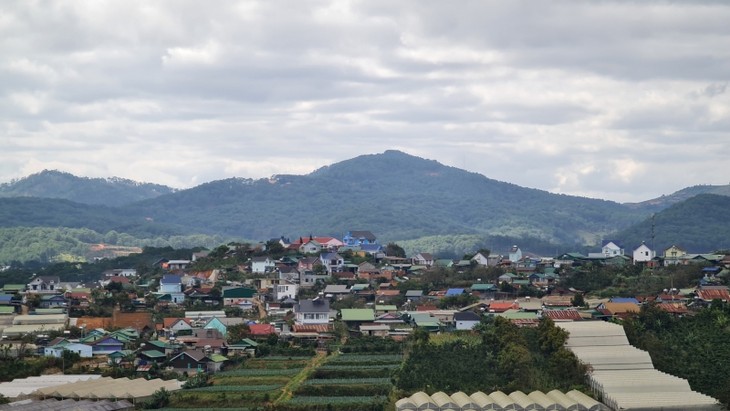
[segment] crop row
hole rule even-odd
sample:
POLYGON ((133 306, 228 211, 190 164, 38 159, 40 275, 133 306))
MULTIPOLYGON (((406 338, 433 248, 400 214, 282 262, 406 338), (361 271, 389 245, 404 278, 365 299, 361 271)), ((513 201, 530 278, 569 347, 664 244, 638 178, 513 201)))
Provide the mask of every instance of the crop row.
POLYGON ((284 386, 281 384, 277 384, 275 385, 215 385, 197 388, 189 390, 187 392, 238 392, 261 391, 271 391, 279 389, 284 386))
POLYGON ((318 369, 325 370, 374 370, 387 369, 391 370, 399 367, 399 364, 394 363, 390 364, 363 365, 345 364, 325 364, 318 369))
POLYGON ((304 384, 309 385, 350 385, 365 384, 369 385, 380 384, 390 384, 391 382, 389 378, 333 378, 329 379, 312 379, 306 380, 304 384))
POLYGON ((245 368, 234 370, 221 372, 215 375, 218 376, 224 377, 239 376, 286 376, 295 375, 299 373, 303 368, 270 369, 262 368, 251 368, 249 369, 245 368))

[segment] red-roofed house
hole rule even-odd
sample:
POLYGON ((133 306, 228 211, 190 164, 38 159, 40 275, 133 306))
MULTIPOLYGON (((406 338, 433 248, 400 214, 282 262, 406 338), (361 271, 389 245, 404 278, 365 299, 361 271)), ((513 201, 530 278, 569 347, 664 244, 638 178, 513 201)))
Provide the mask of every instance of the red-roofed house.
POLYGON ((714 300, 720 300, 724 302, 730 302, 730 294, 727 288, 707 288, 705 289, 701 289, 696 291, 697 297, 704 302, 710 302, 714 300))
POLYGON ((684 315, 688 313, 688 307, 683 303, 676 302, 674 303, 665 302, 667 303, 663 303, 657 304, 657 308, 667 312, 667 313, 672 314, 678 316, 684 315))
POLYGON ((275 334, 275 329, 274 325, 270 324, 249 324, 250 335, 253 337, 266 337, 272 334, 275 334))
POLYGON ((489 313, 502 313, 508 310, 513 309, 519 310, 520 307, 518 302, 514 301, 494 301, 489 303, 489 313))
POLYGON ((547 317, 554 321, 558 322, 567 321, 577 321, 582 320, 580 313, 575 309, 567 309, 561 310, 551 309, 543 310, 543 316, 547 317))

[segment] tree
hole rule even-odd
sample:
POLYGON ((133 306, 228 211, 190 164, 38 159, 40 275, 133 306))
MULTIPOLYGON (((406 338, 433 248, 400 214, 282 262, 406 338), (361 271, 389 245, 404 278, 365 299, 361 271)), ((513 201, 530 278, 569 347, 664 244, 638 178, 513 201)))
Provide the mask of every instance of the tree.
POLYGON ((387 244, 385 248, 385 252, 386 256, 390 256, 402 258, 405 258, 406 256, 405 250, 400 246, 397 244, 392 242, 387 244))
POLYGON ((243 339, 248 337, 250 334, 250 327, 246 324, 238 324, 227 327, 227 340, 229 344, 237 343, 243 339))
POLYGON ((584 297, 582 293, 576 293, 572 299, 571 298, 571 303, 573 307, 584 307, 586 304, 584 297))
POLYGON ((145 409, 157 409, 166 407, 170 401, 170 394, 164 387, 159 390, 155 391, 150 399, 144 406, 145 409))

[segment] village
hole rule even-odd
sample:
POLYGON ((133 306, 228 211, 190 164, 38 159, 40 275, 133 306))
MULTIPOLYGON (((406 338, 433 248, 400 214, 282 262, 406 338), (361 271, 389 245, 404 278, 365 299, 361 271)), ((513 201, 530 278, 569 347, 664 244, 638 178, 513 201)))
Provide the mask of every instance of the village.
MULTIPOLYGON (((188 259, 161 259, 153 263, 156 275, 140 275, 134 267, 105 270, 94 284, 67 283, 58 276, 36 276, 28 284, 4 284, 0 296, 0 326, 3 358, 48 357, 62 360, 60 373, 0 383, 0 394, 11 401, 36 401, 49 398, 105 400, 121 409, 131 409, 163 392, 176 392, 201 375, 223 375, 247 358, 270 357, 327 356, 359 341, 366 341, 374 351, 393 346, 373 343, 377 339, 396 343, 410 340, 423 333, 437 336, 470 332, 487 318, 500 318, 520 327, 538 327, 544 318, 557 323, 617 323, 638 313, 649 304, 675 317, 690 316, 712 304, 730 301, 726 280, 730 263, 730 254, 691 254, 674 245, 658 253, 644 243, 626 251, 618 241, 604 241, 599 249, 585 255, 575 252, 548 257, 535 255, 515 245, 501 255, 482 249, 462 259, 439 259, 424 251, 408 257, 396 244, 381 244, 371 231, 350 231, 341 238, 309 235, 292 240, 281 238, 254 245, 226 245, 210 251, 194 251, 188 259), (572 287, 565 281, 574 270, 584 267, 629 267, 644 272, 675 266, 688 267, 696 273, 694 284, 672 284, 651 294, 603 296, 572 287), (239 258, 234 265, 223 268, 219 262, 239 258)), ((369 353, 394 356, 383 364, 389 369, 400 362, 402 351, 369 353)), ((254 404, 270 404, 272 397, 285 398, 280 384, 274 393, 257 399, 254 404)), ((591 402, 585 398, 569 400, 563 395, 562 401, 591 402)), ((410 409, 407 400, 398 409, 410 409)), ((577 335, 583 331, 565 326, 577 335)))

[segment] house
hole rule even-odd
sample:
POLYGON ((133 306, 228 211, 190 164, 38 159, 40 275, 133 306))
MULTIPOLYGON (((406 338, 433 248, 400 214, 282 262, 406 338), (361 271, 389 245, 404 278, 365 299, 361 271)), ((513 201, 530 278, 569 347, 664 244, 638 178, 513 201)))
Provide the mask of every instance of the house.
POLYGON ((57 276, 38 276, 29 282, 26 288, 28 293, 49 294, 53 294, 57 293, 61 291, 59 288, 60 282, 60 278, 57 276))
POLYGON ((125 269, 111 269, 103 271, 103 275, 105 278, 114 277, 136 277, 137 273, 136 269, 132 268, 125 269))
POLYGON ((321 265, 324 266, 325 270, 330 274, 334 272, 339 272, 343 271, 344 267, 344 258, 337 253, 328 253, 321 253, 319 259, 321 265))
POLYGON ((92 348, 93 355, 106 355, 116 351, 121 351, 124 347, 124 343, 112 336, 108 335, 98 339, 90 344, 92 348))
POLYGON ((341 321, 347 325, 349 329, 356 329, 364 323, 372 323, 375 319, 375 313, 373 309, 368 309, 366 308, 362 309, 353 308, 349 309, 340 309, 341 321))
POLYGON ((173 367, 174 370, 178 372, 187 372, 189 376, 192 372, 208 372, 208 365, 210 359, 204 349, 193 349, 191 350, 186 350, 172 357, 169 361, 169 366, 173 367))
POLYGON ((489 313, 503 313, 508 310, 519 310, 520 306, 518 301, 491 301, 489 305, 489 313))
MULTIPOLYGON (((218 318, 220 317, 213 317, 208 320, 202 328, 208 331, 205 331, 205 338, 218 338, 216 337, 225 338, 227 334, 228 323, 223 321, 227 317, 218 318), (208 333, 209 330, 214 330, 218 333, 208 333)), ((242 318, 236 319, 239 324, 244 322, 242 318)), ((197 330, 198 332, 201 330, 197 330)))
POLYGON ((653 260, 656 256, 656 252, 653 250, 651 250, 643 241, 642 244, 633 251, 633 260, 634 264, 641 263, 647 263, 653 260))
POLYGON ((364 336, 383 337, 387 337, 390 332, 390 326, 386 324, 361 324, 359 327, 360 334, 364 336))
POLYGON ((518 277, 516 274, 512 273, 507 273, 500 275, 498 278, 499 283, 505 283, 512 284, 518 277))
POLYGON ((169 295, 169 301, 176 304, 182 304, 185 299, 185 295, 182 291, 182 285, 181 276, 175 275, 165 274, 160 280, 160 284, 159 289, 157 294, 161 296, 169 295))
POLYGON ((434 257, 429 253, 417 253, 412 259, 412 264, 430 267, 434 264, 434 257))
POLYGON ((508 259, 510 262, 514 263, 522 259, 523 258, 523 254, 521 250, 517 245, 513 245, 509 250, 508 259))
POLYGON ((494 256, 490 255, 480 252, 476 253, 470 260, 481 266, 487 266, 492 267, 498 265, 500 260, 501 260, 501 256, 494 255, 494 256))
POLYGON ((410 301, 418 302, 419 301, 423 298, 423 291, 421 290, 407 290, 405 294, 405 298, 410 301))
POLYGON ((163 262, 162 267, 167 270, 173 271, 174 270, 183 270, 187 268, 191 263, 191 261, 189 260, 168 260, 167 262, 163 262))
POLYGON ((243 308, 252 309, 253 299, 256 294, 256 290, 247 287, 225 286, 222 289, 223 306, 237 306, 243 308))
POLYGON ((67 304, 66 298, 62 295, 41 295, 40 306, 42 308, 66 308, 67 304))
POLYGON ((454 313, 453 318, 456 324, 456 330, 472 330, 475 326, 479 324, 481 317, 473 311, 465 311, 463 312, 458 312, 454 313))
POLYGON ((251 272, 254 273, 261 274, 274 271, 275 267, 275 261, 267 256, 259 256, 251 258, 251 272))
POLYGON ((255 338, 267 337, 273 334, 276 334, 276 330, 273 324, 249 324, 250 335, 255 338))
POLYGON ((607 302, 599 304, 596 308, 599 314, 598 317, 611 318, 618 318, 623 319, 640 312, 640 306, 633 302, 607 302))
POLYGON ((72 343, 67 341, 63 344, 50 345, 44 348, 44 355, 59 358, 61 358, 63 354, 63 351, 69 351, 78 354, 82 358, 92 358, 92 346, 86 344, 78 343, 72 343))
POLYGON ((303 243, 299 246, 298 251, 303 254, 313 254, 321 252, 323 247, 320 243, 312 239, 303 243))
POLYGON ((376 244, 376 237, 372 232, 368 231, 348 231, 343 237, 343 241, 344 245, 349 246, 360 246, 366 244, 376 244))
POLYGON ((312 300, 300 300, 294 307, 295 320, 297 324, 305 325, 316 324, 329 324, 330 314, 329 301, 321 298, 316 298, 312 300))
POLYGON ((602 243, 601 253, 589 253, 588 256, 590 258, 607 258, 621 256, 625 256, 625 250, 617 241, 613 240, 604 240, 602 243))
POLYGON ((683 258, 687 255, 686 251, 675 245, 672 246, 664 250, 664 256, 663 254, 664 262, 665 266, 681 264, 683 258))
POLYGON ((542 313, 543 317, 549 318, 555 322, 578 321, 583 319, 579 312, 573 308, 566 309, 545 309, 542 313))
POLYGON ((695 291, 696 299, 702 302, 706 303, 710 303, 714 300, 718 300, 724 302, 730 302, 730 293, 726 286, 704 286, 699 289, 695 291))
POLYGON ((296 299, 298 293, 299 285, 292 282, 286 281, 282 281, 273 287, 273 296, 275 301, 281 301, 287 299, 296 299))
POLYGON ((327 285, 323 291, 325 297, 331 299, 333 298, 337 300, 341 299, 350 294, 351 292, 347 285, 341 285, 327 285))

